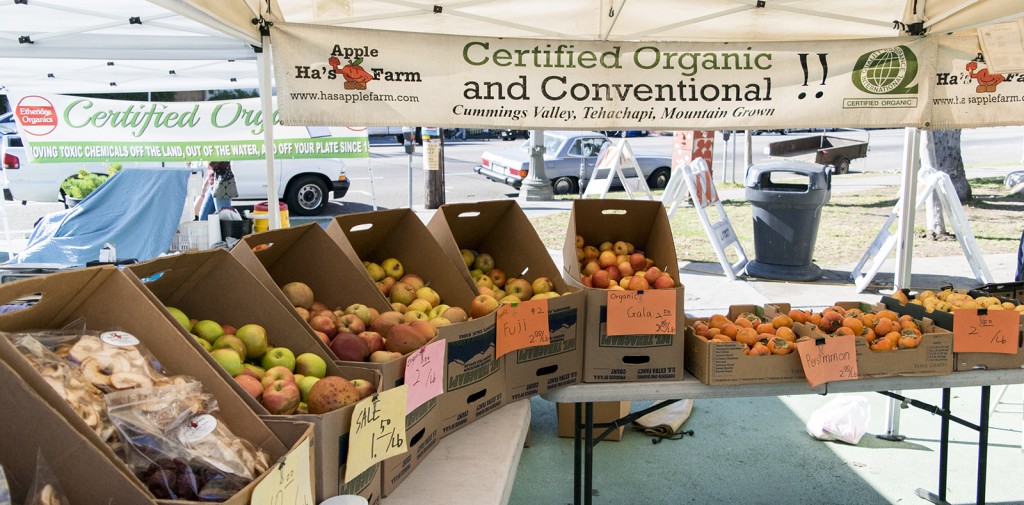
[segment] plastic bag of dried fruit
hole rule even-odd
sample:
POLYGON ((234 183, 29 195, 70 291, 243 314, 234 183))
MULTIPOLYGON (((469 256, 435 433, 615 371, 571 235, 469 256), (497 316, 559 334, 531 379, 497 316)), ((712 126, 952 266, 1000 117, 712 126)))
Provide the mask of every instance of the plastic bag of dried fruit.
POLYGON ((41 449, 37 453, 37 459, 36 472, 32 484, 26 497, 25 505, 70 505, 61 488, 59 481, 53 473, 42 454, 41 449))
POLYGON ((76 413, 101 440, 114 448, 118 445, 116 431, 109 420, 103 394, 98 388, 84 378, 80 370, 70 364, 48 348, 38 337, 41 333, 31 334, 6 334, 16 348, 35 369, 47 384, 63 399, 67 402, 76 413))
POLYGON ((12 499, 10 495, 10 490, 2 464, 0 464, 0 505, 12 505, 12 499))
POLYGON ((268 454, 238 437, 214 415, 218 410, 215 398, 203 391, 201 383, 191 380, 167 386, 120 391, 106 395, 109 415, 126 445, 127 463, 156 498, 221 501, 231 497, 268 468, 268 454))

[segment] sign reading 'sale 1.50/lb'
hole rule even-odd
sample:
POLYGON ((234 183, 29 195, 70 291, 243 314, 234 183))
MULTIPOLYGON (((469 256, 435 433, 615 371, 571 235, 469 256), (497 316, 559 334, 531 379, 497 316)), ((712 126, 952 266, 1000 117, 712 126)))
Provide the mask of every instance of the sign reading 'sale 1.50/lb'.
MULTIPOLYGON (((258 98, 204 102, 137 102, 58 95, 28 95, 12 98, 13 111, 31 160, 37 162, 90 162, 236 160, 264 159, 264 119, 258 98)), ((281 159, 320 158, 364 158, 369 156, 366 128, 315 128, 275 126, 274 158, 281 159)), ((280 124, 275 109, 273 116, 274 125, 280 124)))

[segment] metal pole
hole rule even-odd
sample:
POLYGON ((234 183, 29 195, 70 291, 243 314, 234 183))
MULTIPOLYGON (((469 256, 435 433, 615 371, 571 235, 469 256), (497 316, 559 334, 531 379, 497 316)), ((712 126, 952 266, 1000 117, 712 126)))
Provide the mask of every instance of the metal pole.
POLYGON ((517 200, 521 202, 532 201, 550 201, 554 199, 551 183, 545 173, 544 149, 544 135, 543 130, 532 130, 530 140, 530 159, 527 177, 521 181, 520 193, 517 200))
POLYGON ((407 177, 408 179, 408 208, 412 209, 413 205, 413 156, 410 152, 407 157, 407 161, 408 173, 407 177))
POLYGON ((274 167, 274 146, 273 135, 274 109, 272 99, 271 76, 271 62, 270 55, 271 45, 269 33, 261 35, 262 50, 257 53, 257 62, 262 113, 264 126, 264 143, 266 163, 268 203, 268 230, 275 230, 281 227, 276 175, 274 167))

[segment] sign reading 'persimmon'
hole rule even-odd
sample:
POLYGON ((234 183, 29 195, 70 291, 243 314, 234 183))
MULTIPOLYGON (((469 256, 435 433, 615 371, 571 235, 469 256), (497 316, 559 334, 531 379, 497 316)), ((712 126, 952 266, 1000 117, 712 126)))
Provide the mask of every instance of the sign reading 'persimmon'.
POLYGON ((812 388, 831 381, 850 380, 858 379, 858 370, 856 356, 856 337, 852 335, 844 335, 801 340, 796 345, 806 378, 812 388))
POLYGON ((496 319, 497 328, 496 357, 500 358, 504 354, 524 348, 550 344, 550 331, 548 319, 548 299, 538 299, 513 304, 506 303, 499 306, 496 319))
POLYGON ((607 292, 607 310, 606 335, 671 334, 676 334, 676 290, 663 290, 611 291, 607 292))
POLYGON ((953 341, 953 351, 960 353, 982 352, 1012 354, 1016 354, 1018 350, 1018 336, 1020 317, 1020 313, 1013 310, 997 310, 955 309, 954 314, 953 341))

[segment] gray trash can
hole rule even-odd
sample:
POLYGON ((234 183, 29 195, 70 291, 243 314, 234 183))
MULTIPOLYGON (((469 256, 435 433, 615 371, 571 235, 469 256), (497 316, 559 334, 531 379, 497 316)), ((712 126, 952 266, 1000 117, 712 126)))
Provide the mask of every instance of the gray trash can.
POLYGON ((821 277, 821 269, 813 263, 813 251, 820 220, 821 208, 830 200, 831 174, 827 166, 796 160, 787 160, 754 164, 748 169, 745 180, 745 193, 752 206, 755 259, 747 264, 746 272, 749 276, 772 279, 807 281, 812 281, 821 277))

